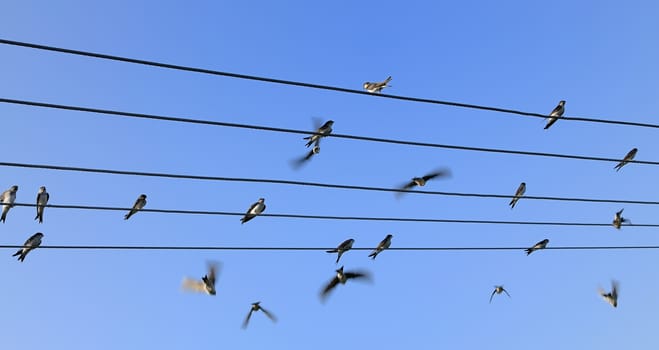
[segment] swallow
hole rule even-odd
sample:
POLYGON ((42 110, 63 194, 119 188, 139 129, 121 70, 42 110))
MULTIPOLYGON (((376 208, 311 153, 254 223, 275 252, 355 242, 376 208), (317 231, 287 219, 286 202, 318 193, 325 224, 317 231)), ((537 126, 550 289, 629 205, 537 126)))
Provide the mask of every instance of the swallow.
POLYGON ((348 271, 344 272, 344 268, 343 266, 336 270, 336 274, 334 278, 325 286, 321 292, 321 299, 326 298, 329 293, 339 284, 344 284, 350 279, 360 279, 358 278, 370 279, 370 275, 366 272, 348 271))
POLYGON ((276 322, 277 322, 277 319, 272 313, 260 306, 260 301, 251 304, 251 308, 244 321, 242 327, 244 330, 248 325, 249 321, 253 312, 259 311, 259 310, 263 312, 271 321, 276 322))
MULTIPOLYGON (((400 190, 408 190, 417 186, 424 187, 428 181, 438 177, 445 177, 450 176, 450 171, 446 169, 442 169, 425 175, 421 177, 416 177, 412 178, 409 182, 400 187, 400 190)), ((403 193, 398 193, 401 194, 403 193)))
POLYGON ((316 142, 316 146, 318 146, 320 139, 328 135, 332 132, 332 127, 335 121, 331 120, 326 121, 321 127, 317 129, 313 135, 306 137, 302 138, 305 140, 309 140, 306 145, 306 147, 308 147, 316 142))
POLYGON ((617 306, 618 292, 619 286, 618 282, 614 280, 610 283, 612 284, 612 288, 611 292, 608 292, 608 293, 601 288, 599 288, 599 294, 603 297, 605 301, 612 305, 615 309, 617 306))
POLYGON ((537 243, 533 246, 532 247, 525 250, 528 256, 529 255, 536 250, 545 249, 549 241, 548 239, 545 239, 537 243))
POLYGON ((550 127, 564 114, 565 108, 565 101, 563 100, 562 99, 549 115, 549 119, 547 123, 544 128, 544 129, 548 129, 550 127))
POLYGON ((38 220, 39 224, 43 222, 43 215, 45 207, 49 199, 49 195, 46 191, 46 187, 42 185, 39 189, 36 199, 36 213, 35 220, 38 220))
POLYGON ((44 236, 42 232, 37 232, 26 240, 22 248, 11 256, 19 256, 17 261, 23 262, 28 253, 32 250, 38 247, 41 243, 42 237, 44 236))
POLYGON ((366 82, 363 84, 363 88, 367 91, 371 93, 379 93, 386 87, 390 87, 390 85, 386 85, 393 79, 390 75, 388 78, 381 82, 366 82))
POLYGON ((132 208, 129 213, 124 216, 124 219, 127 220, 133 215, 139 211, 140 210, 144 208, 147 202, 146 199, 147 196, 145 194, 141 194, 135 202, 132 208))
POLYGON ((526 186, 525 182, 522 182, 517 189, 515 194, 513 198, 511 200, 509 204, 511 207, 511 209, 513 209, 519 199, 524 195, 526 190, 526 186))
POLYGON ((618 171, 625 165, 634 159, 638 151, 638 148, 634 148, 628 152, 625 156, 614 168, 617 172, 618 171))
POLYGON ((298 168, 311 159, 314 155, 319 154, 320 150, 319 143, 319 139, 316 144, 312 149, 308 151, 306 155, 292 161, 292 164, 293 168, 298 168))
POLYGON ((196 292, 205 293, 209 295, 216 295, 216 291, 215 287, 218 268, 218 263, 208 263, 208 272, 201 280, 195 279, 189 277, 185 277, 182 284, 182 288, 189 291, 196 292))
POLYGON ((266 206, 264 203, 264 198, 259 198, 259 200, 253 204, 252 204, 243 217, 240 221, 243 224, 249 221, 255 217, 260 214, 265 210, 266 206))
POLYGON ((336 249, 328 250, 325 252, 330 253, 338 253, 336 261, 337 265, 342 255, 349 250, 352 249, 353 243, 354 243, 354 239, 350 238, 342 242, 336 249))
POLYGON ((509 298, 510 296, 510 294, 505 290, 503 286, 499 285, 495 286, 494 285, 494 289, 490 297, 489 302, 491 303, 492 300, 494 295, 497 294, 505 293, 509 298))
POLYGON ((615 213, 614 218, 612 224, 616 229, 620 229, 622 224, 625 223, 631 223, 629 219, 622 217, 622 213, 624 209, 622 209, 615 213))
POLYGON ((18 188, 16 184, 9 189, 0 194, 0 200, 3 204, 2 213, 0 217, 0 221, 4 223, 6 219, 7 214, 10 209, 14 207, 14 204, 16 199, 16 195, 18 188))
POLYGON ((390 234, 388 234, 368 256, 372 258, 373 259, 375 259, 377 255, 385 249, 389 248, 391 244, 391 240, 393 236, 390 234))

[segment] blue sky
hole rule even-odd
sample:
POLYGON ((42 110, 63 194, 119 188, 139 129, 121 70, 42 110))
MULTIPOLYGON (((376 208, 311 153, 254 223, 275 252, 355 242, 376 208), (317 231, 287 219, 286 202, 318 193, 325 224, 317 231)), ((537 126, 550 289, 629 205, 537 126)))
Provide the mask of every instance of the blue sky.
MULTIPOLYGON (((658 307, 657 251, 541 251, 526 257, 523 251, 451 252, 385 251, 372 262, 365 251, 350 251, 341 259, 346 268, 370 270, 374 282, 340 285, 323 305, 317 293, 335 272, 334 256, 318 251, 97 251, 37 249, 20 264, 5 250, 1 347, 93 349, 144 348, 175 349, 190 347, 318 349, 355 348, 556 348, 656 348, 655 315, 658 307), (179 287, 184 276, 202 277, 209 259, 223 262, 215 297, 185 293, 179 287), (276 325, 256 313, 246 331, 239 326, 253 301, 260 301, 280 319, 276 325), (597 295, 598 285, 608 289, 612 278, 621 283, 619 306, 614 310, 597 295), (498 296, 488 305, 493 285, 503 284, 513 297, 498 296)), ((659 31, 657 4, 649 1, 455 2, 222 2, 54 2, 23 1, 4 4, 0 19, 1 38, 232 72, 360 89, 363 82, 393 77, 388 93, 549 113, 560 99, 566 100, 566 115, 656 123, 659 50, 656 44, 659 31)), ((133 119, 0 104, 3 126, 2 161, 218 176, 265 178, 391 187, 440 167, 450 167, 453 177, 429 183, 426 190, 511 194, 525 180, 528 195, 653 200, 659 196, 652 165, 631 164, 616 173, 612 163, 506 155, 394 145, 333 138, 324 139, 321 153, 302 169, 292 170, 289 161, 306 153, 301 135, 133 119)), ((541 119, 309 89, 175 71, 0 45, 0 97, 297 129, 313 129, 312 118, 333 119, 336 133, 462 145, 619 158, 635 146, 640 160, 655 160, 656 130, 560 120, 547 131, 541 119)), ((332 247, 351 237, 357 247, 373 247, 388 233, 394 234, 392 247, 522 247, 548 237, 554 246, 659 245, 653 228, 565 227, 304 220, 258 217, 243 226, 236 217, 139 213, 126 222, 122 212, 46 209, 43 225, 32 221, 34 208, 15 207, 0 228, 0 244, 20 244, 37 230, 45 233, 44 245, 134 245, 332 247)), ((267 213, 609 223, 621 205, 521 200, 512 211, 507 200, 408 195, 397 201, 392 194, 261 184, 181 180, 2 168, 1 189, 19 184, 18 201, 32 203, 41 184, 49 188, 51 203, 129 207, 141 192, 148 195, 148 208, 231 211, 241 212, 260 197, 266 198, 267 213)), ((655 206, 625 205, 625 215, 635 223, 656 223, 655 206)))

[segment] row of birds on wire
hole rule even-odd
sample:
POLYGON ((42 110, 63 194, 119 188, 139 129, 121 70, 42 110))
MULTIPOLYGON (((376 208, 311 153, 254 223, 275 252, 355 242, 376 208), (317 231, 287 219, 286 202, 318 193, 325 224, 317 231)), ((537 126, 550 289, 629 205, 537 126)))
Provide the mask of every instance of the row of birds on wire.
MULTIPOLYGON (((0 203, 2 203, 2 211, 0 215, 0 222, 5 223, 9 210, 15 206, 18 186, 14 185, 0 194, 0 203)), ((41 186, 38 191, 36 199, 36 215, 34 219, 43 224, 44 211, 48 203, 50 196, 45 186, 41 186)), ((446 176, 450 174, 447 169, 428 174, 421 177, 415 177, 409 182, 404 185, 401 189, 406 190, 418 186, 425 186, 428 181, 441 176, 446 176)), ((265 198, 259 198, 256 202, 251 205, 240 220, 241 224, 248 222, 266 210, 265 198)), ((147 194, 140 194, 127 214, 124 215, 124 220, 127 220, 145 207, 147 203, 147 194)), ((526 183, 522 182, 518 187, 509 204, 512 210, 516 206, 517 202, 523 197, 526 191, 526 183)), ((613 219, 612 224, 615 228, 620 229, 623 223, 631 224, 630 220, 622 216, 624 208, 616 212, 613 219)))

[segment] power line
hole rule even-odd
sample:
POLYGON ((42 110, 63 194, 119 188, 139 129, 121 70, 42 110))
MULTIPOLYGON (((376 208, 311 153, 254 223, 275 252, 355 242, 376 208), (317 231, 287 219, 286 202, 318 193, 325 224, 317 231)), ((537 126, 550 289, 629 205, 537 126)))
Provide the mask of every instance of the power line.
MULTIPOLYGON (((0 44, 16 46, 35 49, 69 54, 122 62, 169 69, 242 79, 287 85, 355 94, 375 96, 382 98, 393 99, 413 102, 442 105, 464 108, 482 110, 540 118, 545 118, 549 115, 503 108, 423 98, 384 94, 373 94, 365 91, 318 84, 241 74, 208 69, 192 67, 138 59, 64 48, 10 40, 0 39, 0 44)), ((659 125, 655 124, 582 117, 561 117, 561 119, 567 120, 620 125, 651 128, 659 128, 659 125)))
MULTIPOLYGON (((296 129, 280 128, 246 124, 224 122, 156 115, 112 110, 40 102, 14 99, 0 98, 0 103, 5 103, 55 109, 67 110, 124 117, 167 121, 198 124, 267 131, 308 135, 316 132, 296 129)), ((510 154, 556 158, 611 162, 619 163, 622 158, 610 158, 563 154, 543 152, 524 151, 503 149, 454 145, 412 141, 343 134, 337 134, 331 133, 328 137, 358 140, 364 141, 412 146, 436 148, 492 153, 510 154)), ((659 165, 659 161, 651 161, 633 160, 629 163, 634 163, 650 165, 659 165)))
MULTIPOLYGON (((344 216, 322 215, 288 214, 280 214, 262 213, 257 216, 279 218, 304 219, 332 220, 363 221, 413 222, 432 223, 476 224, 524 225, 545 226, 566 226, 589 227, 611 227, 610 223, 557 222, 545 221, 516 221, 494 220, 452 219, 420 218, 380 217, 344 216)), ((195 215, 236 216, 245 216, 244 212, 209 211, 193 210, 163 209, 150 209, 144 208, 139 211, 146 212, 170 214, 195 215)), ((71 205, 63 205, 47 204, 45 208, 64 209, 95 210, 100 211, 130 211, 132 208, 97 206, 71 205)), ((659 224, 626 224, 625 227, 659 227, 659 224)), ((35 207, 37 204, 19 203, 14 203, 15 206, 35 207)))
MULTIPOLYGON (((256 247, 230 246, 101 246, 79 245, 47 245, 43 246, 39 246, 38 249, 55 249, 78 250, 213 250, 236 251, 324 251, 334 249, 337 247, 256 247)), ((518 250, 525 250, 529 247, 391 247, 386 250, 399 251, 495 251, 518 250)), ((647 250, 659 249, 659 246, 558 246, 544 248, 544 250, 647 250)), ((22 249, 23 245, 0 245, 0 249, 22 249)), ((350 250, 363 251, 369 251, 375 249, 372 247, 355 247, 350 250)))
MULTIPOLYGON (((512 199, 514 195, 471 193, 436 191, 406 190, 379 187, 322 183, 301 181, 269 179, 230 177, 209 176, 146 172, 92 168, 62 166, 52 165, 20 163, 0 162, 0 166, 66 171, 120 175, 154 177, 228 182, 265 183, 299 186, 368 191, 402 193, 407 193, 448 196, 465 197, 490 198, 512 199)), ((521 199, 578 202, 610 203, 621 204, 659 205, 659 201, 630 200, 622 199, 608 199, 565 197, 539 196, 525 196, 521 199)))

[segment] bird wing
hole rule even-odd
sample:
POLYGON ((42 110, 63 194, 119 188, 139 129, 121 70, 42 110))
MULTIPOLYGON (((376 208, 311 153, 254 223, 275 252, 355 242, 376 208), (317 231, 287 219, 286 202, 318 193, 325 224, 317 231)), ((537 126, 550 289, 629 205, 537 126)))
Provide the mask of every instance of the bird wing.
POLYGON ((262 307, 260 307, 260 309, 268 318, 274 322, 277 322, 277 320, 276 316, 269 311, 265 309, 262 307))
POLYGON ((195 292, 201 292, 205 293, 206 291, 205 285, 202 281, 194 279, 189 277, 185 277, 182 283, 182 288, 185 290, 195 292))
POLYGON ((321 297, 326 297, 326 296, 332 289, 336 287, 339 282, 339 279, 336 275, 323 289, 321 293, 321 297))
POLYGON ((443 177, 450 176, 450 171, 447 169, 443 169, 423 176, 423 179, 427 181, 433 179, 437 177, 443 177))
POLYGON ((489 301, 491 303, 492 300, 494 295, 495 295, 496 291, 496 289, 492 291, 489 301))
POLYGON ((251 307, 250 310, 247 315, 243 322, 242 327, 244 329, 246 328, 248 324, 250 319, 253 312, 253 310, 251 307))
POLYGON ((611 295, 614 300, 617 300, 618 294, 619 285, 617 281, 612 281, 612 288, 611 295))
POLYGON ((502 290, 509 298, 510 296, 510 295, 507 291, 507 289, 506 291, 503 287, 502 290))
POLYGON ((210 262, 212 263, 208 263, 208 270, 207 277, 210 283, 214 286, 216 281, 218 267, 218 263, 210 262))
POLYGON ((360 272, 353 271, 349 272, 344 272, 344 277, 345 275, 346 279, 350 279, 361 278, 370 279, 370 275, 369 274, 365 272, 360 272))

